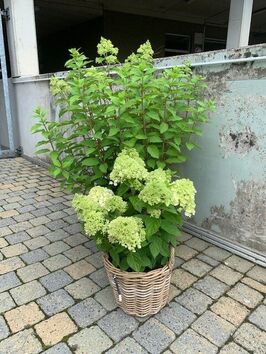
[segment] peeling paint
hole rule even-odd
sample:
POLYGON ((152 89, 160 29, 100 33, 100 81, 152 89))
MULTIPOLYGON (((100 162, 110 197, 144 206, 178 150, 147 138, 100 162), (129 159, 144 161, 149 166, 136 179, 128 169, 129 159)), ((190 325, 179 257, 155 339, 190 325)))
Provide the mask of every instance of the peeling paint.
POLYGON ((266 184, 257 183, 253 181, 242 181, 236 184, 236 193, 235 197, 230 204, 230 210, 226 211, 224 206, 213 206, 210 211, 210 216, 203 221, 202 226, 207 229, 220 232, 228 238, 238 243, 257 249, 266 254, 266 191, 266 184))
POLYGON ((235 131, 231 129, 228 131, 226 130, 219 133, 220 139, 220 146, 223 150, 225 154, 225 157, 227 157, 232 153, 237 153, 244 156, 249 152, 252 150, 257 148, 257 139, 255 133, 251 131, 249 127, 246 127, 244 131, 241 132, 235 131))

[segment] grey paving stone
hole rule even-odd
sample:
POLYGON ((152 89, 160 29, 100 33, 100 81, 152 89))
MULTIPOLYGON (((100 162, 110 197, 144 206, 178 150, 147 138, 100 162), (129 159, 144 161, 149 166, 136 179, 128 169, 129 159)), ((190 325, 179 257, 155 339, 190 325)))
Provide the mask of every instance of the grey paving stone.
POLYGON ((72 307, 68 310, 68 312, 73 319, 78 325, 78 326, 83 328, 90 325, 105 315, 106 313, 105 309, 97 302, 93 299, 92 298, 88 298, 88 299, 82 301, 72 307))
POLYGON ((266 269, 262 267, 256 265, 256 266, 251 269, 247 274, 250 277, 264 284, 266 284, 266 269))
POLYGON ((80 223, 76 223, 71 225, 70 225, 64 228, 65 231, 72 235, 78 233, 82 232, 82 229, 80 223))
POLYGON ((218 299, 221 295, 229 289, 228 285, 227 285, 220 281, 208 275, 194 284, 194 287, 208 295, 214 299, 218 299))
POLYGON ((138 328, 133 334, 134 339, 142 346, 152 354, 159 354, 164 350, 174 341, 175 337, 174 333, 168 328, 156 319, 151 318, 138 328))
POLYGON ((232 257, 227 258, 224 262, 225 265, 234 269, 239 272, 244 273, 245 273, 253 267, 254 265, 253 263, 246 260, 238 256, 234 255, 230 256, 232 257))
POLYGON ((234 340, 240 345, 252 353, 257 354, 262 354, 266 353, 266 332, 262 331, 256 327, 252 324, 247 323, 243 323, 241 327, 234 333, 234 340))
POLYGON ((68 226, 68 224, 64 221, 60 219, 59 220, 55 220, 48 223, 46 225, 50 230, 55 231, 61 229, 62 229, 68 226))
POLYGON ((81 244, 86 242, 88 239, 89 238, 85 236, 80 233, 74 235, 72 235, 67 238, 64 240, 69 246, 74 247, 81 244))
POLYGON ((198 290, 193 288, 189 288, 179 296, 175 298, 175 302, 176 301, 185 307, 189 310, 196 314, 202 314, 213 301, 210 297, 204 294, 198 290))
POLYGON ((191 273, 199 277, 202 277, 212 269, 212 267, 201 261, 197 259, 191 259, 182 265, 182 269, 183 268, 187 270, 191 273))
POLYGON ((231 342, 223 347, 219 353, 220 354, 248 354, 248 352, 244 349, 236 344, 237 343, 231 342))
POLYGON ((62 240, 69 236, 69 235, 66 231, 62 230, 57 230, 53 232, 49 232, 46 236, 50 241, 54 242, 62 240))
POLYGON ((114 347, 107 351, 106 354, 123 354, 121 353, 128 354, 148 354, 148 352, 141 347, 133 338, 127 337, 119 343, 114 347))
POLYGON ((103 267, 103 263, 102 256, 100 252, 96 252, 98 253, 95 253, 91 255, 86 258, 86 261, 93 265, 93 266, 97 268, 101 268, 103 267))
POLYGON ((47 315, 51 316, 66 309, 74 304, 74 300, 72 298, 65 290, 61 289, 56 291, 38 299, 37 302, 38 304, 41 308, 47 315))
POLYGON ((164 308, 155 316, 157 319, 168 327, 178 335, 190 325, 196 318, 196 316, 190 311, 185 308, 179 304, 173 302, 173 303, 168 304, 170 305, 164 308))
POLYGON ((30 236, 24 231, 5 236, 5 238, 9 244, 13 245, 30 239, 30 236))
POLYGON ((59 343, 49 349, 43 352, 43 354, 70 354, 72 353, 69 348, 66 344, 67 343, 59 343))
POLYGON ((15 272, 11 272, 1 275, 0 276, 0 293, 13 288, 21 284, 21 282, 16 275, 15 272))
POLYGON ((5 292, 0 294, 0 314, 5 312, 15 307, 15 304, 13 300, 9 294, 8 292, 5 292))
POLYGON ((207 311, 202 315, 192 324, 192 328, 200 334, 207 338, 209 341, 218 346, 223 346, 232 334, 235 329, 233 325, 228 322, 210 311, 207 311))
POLYGON ((186 244, 186 245, 197 250, 197 251, 201 251, 200 252, 209 247, 210 245, 209 243, 205 241, 195 237, 193 237, 184 243, 186 244))
POLYGON ((76 262, 90 255, 91 254, 90 250, 89 250, 85 247, 83 245, 79 245, 64 252, 64 254, 74 262, 76 262))
POLYGON ((49 291, 51 292, 59 289, 69 284, 73 281, 71 277, 65 272, 62 270, 58 270, 45 276, 41 278, 40 279, 41 284, 49 291))
POLYGON ((62 253, 70 248, 71 247, 64 242, 62 241, 57 241, 53 243, 51 243, 51 244, 44 247, 43 246, 44 251, 48 253, 51 256, 53 256, 57 254, 62 253))
POLYGON ((43 236, 38 236, 40 237, 33 238, 24 242, 24 243, 30 250, 34 250, 41 247, 48 245, 50 242, 47 238, 43 236))
POLYGON ((243 277, 243 274, 239 273, 240 272, 235 271, 228 267, 222 264, 219 265, 219 266, 214 269, 213 270, 210 274, 214 277, 218 279, 231 286, 232 285, 233 285, 243 277))
POLYGON ((43 265, 49 269, 51 271, 53 271, 66 267, 66 266, 71 264, 71 262, 68 258, 61 254, 58 254, 54 256, 47 259, 43 261, 43 265))
POLYGON ((10 332, 9 333, 9 328, 8 328, 6 323, 3 317, 1 315, 0 317, 0 341, 8 336, 10 332))
MULTIPOLYGON (((11 230, 15 233, 23 231, 30 229, 32 225, 27 221, 16 223, 13 219, 9 221, 6 226, 9 226, 11 230)), ((7 221, 9 219, 3 219, 7 221)))
POLYGON ((36 280, 30 282, 10 290, 10 292, 13 298, 18 305, 22 305, 29 302, 34 300, 46 294, 46 292, 43 286, 36 280))
POLYGON ((39 217, 35 217, 35 218, 31 220, 31 222, 33 225, 34 226, 39 226, 45 224, 51 220, 47 217, 45 216, 41 216, 39 217))
POLYGON ((51 212, 50 209, 49 209, 46 207, 39 207, 41 208, 37 208, 37 209, 32 211, 32 214, 36 216, 37 217, 44 216, 50 213, 51 212))
POLYGON ((251 322, 266 332, 266 307, 265 305, 261 305, 254 311, 253 311, 249 317, 249 321, 251 322))
POLYGON ((18 269, 24 267, 25 265, 20 258, 16 256, 17 257, 12 257, 1 261, 0 264, 0 274, 4 274, 18 269))
POLYGON ((178 257, 175 257, 174 269, 179 268, 185 261, 182 259, 178 257))
POLYGON ((112 341, 108 337, 98 326, 94 326, 81 330, 80 332, 72 336, 68 341, 69 346, 75 350, 75 354, 101 354, 113 345, 112 341))
POLYGON ((22 260, 26 262, 27 264, 31 264, 39 262, 44 260, 50 256, 43 250, 41 249, 37 249, 32 251, 31 251, 22 255, 21 256, 22 260))
POLYGON ((117 304, 116 304, 112 289, 111 288, 110 286, 109 286, 104 289, 100 291, 95 295, 95 299, 108 311, 111 311, 117 308, 117 304))
POLYGON ((210 247, 203 251, 203 253, 212 258, 216 259, 217 261, 221 261, 227 258, 231 255, 231 253, 227 251, 217 247, 213 246, 210 247))
POLYGON ((60 203, 57 204, 48 206, 50 207, 49 208, 50 210, 55 212, 61 210, 65 209, 66 206, 64 204, 60 203))
POLYGON ((179 243, 180 242, 184 242, 192 238, 193 237, 189 234, 183 231, 182 231, 178 238, 179 243))
POLYGON ((56 211, 52 213, 47 216, 52 220, 57 220, 62 219, 68 215, 69 214, 64 213, 66 212, 60 211, 56 211))
POLYGON ((187 329, 183 334, 174 341, 170 347, 170 348, 174 353, 187 354, 196 354, 200 353, 205 354, 216 354, 218 351, 218 347, 211 343, 206 339, 191 329, 187 329))
POLYGON ((85 277, 85 278, 80 279, 69 285, 65 287, 65 288, 71 296, 76 299, 84 299, 88 297, 93 295, 95 293, 100 290, 100 287, 97 285, 91 280, 85 277))
POLYGON ((194 249, 187 246, 183 244, 182 244, 176 247, 176 256, 183 259, 187 261, 188 260, 194 257, 194 256, 199 253, 194 249))
POLYGON ((102 288, 106 287, 109 283, 108 276, 107 278, 106 272, 104 268, 103 268, 96 271, 90 275, 90 278, 102 288))
POLYGON ((206 255, 201 253, 202 254, 197 255, 197 258, 213 267, 218 265, 220 262, 206 255))
POLYGON ((32 237, 36 237, 45 235, 51 231, 47 228, 47 227, 43 225, 38 225, 40 226, 37 226, 27 230, 27 233, 32 237))
POLYGON ((99 321, 98 322, 98 326, 110 337, 116 342, 117 342, 131 333, 136 329, 139 323, 131 316, 130 316, 125 313, 120 309, 118 309, 108 314, 99 321))
POLYGON ((25 329, 27 330, 21 331, 5 339, 0 342, 0 353, 7 354, 37 354, 42 352, 42 346, 38 339, 36 338, 32 329, 25 329))
POLYGON ((91 240, 89 241, 84 244, 85 247, 89 249, 94 253, 95 253, 97 252, 97 248, 96 244, 94 240, 91 240))
POLYGON ((257 291, 253 289, 252 289, 244 284, 240 283, 238 283, 227 293, 229 296, 243 304, 249 308, 254 308, 259 302, 263 300, 263 296, 257 291))
POLYGON ((39 278, 49 273, 49 271, 40 263, 35 263, 22 268, 17 270, 17 274, 19 277, 23 282, 28 282, 39 278))

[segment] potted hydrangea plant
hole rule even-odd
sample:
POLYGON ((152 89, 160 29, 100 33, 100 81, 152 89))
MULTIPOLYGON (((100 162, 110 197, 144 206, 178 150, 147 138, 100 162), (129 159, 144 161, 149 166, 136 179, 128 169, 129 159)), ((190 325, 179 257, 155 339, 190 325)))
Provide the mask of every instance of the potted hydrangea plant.
POLYGON ((185 179, 177 179, 173 181, 171 171, 160 168, 148 172, 143 160, 135 149, 124 149, 117 157, 109 177, 111 185, 116 187, 116 192, 106 187, 96 186, 91 188, 88 194, 75 194, 72 204, 84 226, 85 233, 94 239, 99 249, 104 252, 104 265, 118 305, 130 315, 145 316, 156 313, 167 303, 168 299, 171 273, 174 262, 174 247, 176 246, 182 211, 189 217, 195 212, 195 189, 191 180, 185 179))
POLYGON ((208 112, 214 108, 213 102, 205 97, 206 84, 203 77, 194 73, 187 62, 180 66, 158 71, 153 60, 153 51, 149 41, 140 46, 136 53, 131 54, 121 66, 118 60, 118 50, 110 41, 102 37, 98 47, 97 67, 90 65, 90 60, 78 49, 70 49, 71 58, 66 62, 67 71, 64 77, 52 77, 51 82, 51 90, 58 113, 56 120, 46 119, 47 112, 38 107, 35 111, 34 117, 37 121, 32 128, 33 133, 41 134, 42 138, 37 143, 37 153, 50 158, 50 171, 53 177, 60 181, 62 187, 75 194, 73 205, 84 226, 85 233, 94 238, 98 247, 104 252, 104 263, 118 304, 128 313, 143 316, 157 312, 167 302, 171 275, 174 259, 174 250, 182 220, 182 213, 189 217, 195 212, 195 188, 189 179, 180 179, 177 165, 187 160, 186 153, 198 145, 192 136, 202 135, 198 125, 208 120, 208 112))

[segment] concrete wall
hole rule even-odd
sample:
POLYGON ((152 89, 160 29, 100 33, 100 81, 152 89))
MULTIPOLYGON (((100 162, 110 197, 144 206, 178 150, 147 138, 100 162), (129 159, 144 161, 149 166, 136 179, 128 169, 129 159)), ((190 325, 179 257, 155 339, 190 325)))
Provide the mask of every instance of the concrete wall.
MULTIPOLYGON (((210 122, 203 127, 203 136, 195 140, 201 148, 190 152, 190 157, 183 170, 183 174, 194 180, 197 191, 197 212, 191 223, 197 227, 197 232, 206 230, 226 240, 245 246, 254 250, 265 257, 266 253, 266 136, 266 59, 263 60, 231 64, 210 65, 194 68, 195 71, 202 74, 206 77, 209 87, 206 94, 216 101, 217 109, 210 117, 210 122)), ((266 44, 244 48, 236 51, 225 51, 192 55, 182 59, 189 59, 192 63, 201 62, 211 62, 215 60, 227 60, 266 55, 266 44)), ((169 58, 167 61, 163 59, 157 64, 162 66, 181 63, 181 59, 169 58)))
MULTIPOLYGON (((205 94, 216 101, 217 109, 210 117, 210 122, 203 127, 204 132, 202 137, 196 140, 201 148, 191 152, 189 160, 183 168, 183 174, 193 180, 198 191, 197 196, 197 209, 196 216, 190 222, 191 227, 245 247, 254 251, 260 256, 265 257, 266 253, 266 190, 265 185, 266 175, 266 159, 265 148, 266 126, 265 122, 266 112, 266 60, 237 63, 226 63, 227 60, 243 58, 247 60, 251 56, 266 56, 266 45, 258 45, 237 50, 202 53, 180 57, 164 58, 156 61, 157 67, 162 67, 181 64, 184 59, 188 59, 193 63, 207 63, 208 65, 193 69, 205 75, 209 86, 205 94), (226 61, 221 64, 211 65, 214 61, 226 61)), ((43 75, 33 78, 14 80, 18 113, 20 140, 26 155, 34 157, 34 145, 38 137, 29 133, 32 122, 32 113, 35 106, 39 104, 47 109, 49 115, 54 119, 55 113, 52 100, 49 94, 49 75, 43 75)))
MULTIPOLYGON (((3 83, 1 79, 0 82, 0 145, 5 147, 9 147, 8 133, 6 116, 4 100, 3 83)), ((14 100, 14 88, 10 78, 9 83, 9 89, 11 104, 11 109, 13 120, 14 141, 15 147, 16 149, 19 145, 19 137, 17 125, 16 114, 16 106, 14 100)))

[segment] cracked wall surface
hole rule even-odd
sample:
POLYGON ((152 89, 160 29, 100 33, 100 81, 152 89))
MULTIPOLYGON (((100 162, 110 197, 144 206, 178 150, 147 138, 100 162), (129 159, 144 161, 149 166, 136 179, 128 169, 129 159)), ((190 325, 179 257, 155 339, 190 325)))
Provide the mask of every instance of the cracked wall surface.
MULTIPOLYGON (((266 256, 266 98, 266 60, 239 63, 233 63, 196 67, 195 71, 202 74, 206 77, 208 85, 206 96, 213 98, 216 102, 216 111, 210 115, 210 120, 203 128, 204 132, 202 137, 196 139, 196 143, 200 144, 200 148, 189 153, 190 158, 183 169, 183 174, 194 181, 197 189, 197 211, 195 217, 190 222, 222 238, 249 248, 258 253, 266 256)), ((241 49, 223 56, 225 60, 229 59, 248 58, 252 56, 266 56, 266 46, 241 49)), ((214 53, 200 53, 193 62, 202 62, 214 59, 214 53)), ((215 60, 222 60, 222 55, 215 60)))

